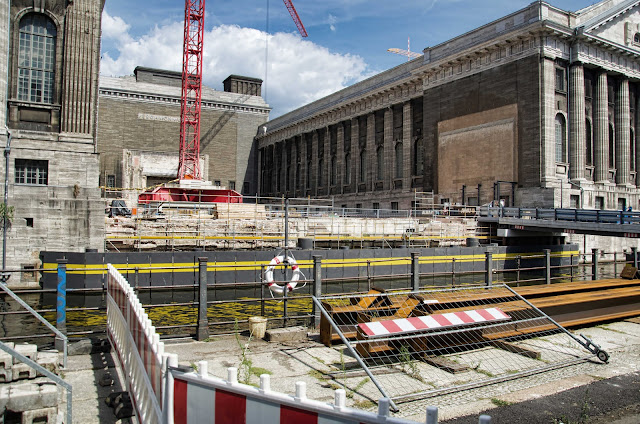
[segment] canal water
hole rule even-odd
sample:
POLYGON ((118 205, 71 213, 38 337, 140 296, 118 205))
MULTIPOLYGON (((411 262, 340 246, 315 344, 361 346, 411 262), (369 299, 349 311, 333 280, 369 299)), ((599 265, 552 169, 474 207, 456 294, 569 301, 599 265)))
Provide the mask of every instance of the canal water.
MULTIPOLYGON (((285 302, 281 297, 272 297, 266 285, 261 289, 260 284, 244 284, 209 287, 208 292, 208 316, 211 334, 222 334, 246 330, 246 321, 249 317, 261 315, 271 319, 270 328, 283 325, 286 304, 287 325, 310 325, 312 321, 312 285, 301 283, 285 302)), ((198 294, 197 287, 185 289, 151 289, 139 287, 138 296, 159 333, 167 337, 191 336, 195 335, 198 310, 198 294)), ((79 337, 104 336, 106 326, 106 293, 102 291, 90 292, 70 292, 67 296, 66 328, 70 338, 79 337)), ((48 329, 11 298, 3 294, 0 298, 0 341, 28 341, 42 346, 53 344, 53 338, 48 329)), ((411 288, 410 275, 396 278, 374 279, 364 278, 323 282, 323 294, 345 294, 366 292, 373 286, 390 290, 411 288)), ((485 273, 421 276, 421 287, 456 287, 475 284, 485 284, 485 273)), ((23 293, 20 297, 34 309, 42 311, 41 315, 51 323, 56 323, 56 293, 23 293)), ((507 282, 515 286, 545 283, 540 271, 523 272, 518 275, 514 272, 499 273, 494 275, 494 283, 507 282)), ((571 279, 568 269, 558 270, 552 282, 565 282, 571 279)), ((574 280, 578 281, 590 278, 590 266, 574 272, 574 280)), ((613 265, 603 265, 600 272, 603 279, 613 275, 613 265)))

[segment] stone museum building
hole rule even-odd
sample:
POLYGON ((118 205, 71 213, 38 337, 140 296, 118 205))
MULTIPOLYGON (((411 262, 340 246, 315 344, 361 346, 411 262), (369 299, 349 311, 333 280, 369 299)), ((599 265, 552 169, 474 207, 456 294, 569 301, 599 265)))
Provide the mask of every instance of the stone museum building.
POLYGON ((638 208, 640 107, 640 1, 605 0, 576 12, 565 11, 539 0, 521 10, 435 46, 425 48, 422 56, 263 124, 257 134, 259 189, 262 196, 331 197, 337 206, 409 210, 421 193, 433 192, 436 202, 479 205, 502 199, 506 204, 527 207, 576 207, 604 209, 638 208))
MULTIPOLYGON (((99 163, 95 140, 97 121, 98 77, 100 54, 101 16, 105 0, 13 0, 0 5, 0 143, 8 156, 8 170, 3 163, 0 169, 2 182, 8 177, 8 205, 13 207, 13 216, 7 233, 6 268, 39 268, 39 251, 44 250, 80 251, 102 248, 104 233, 104 209, 98 186, 99 163)), ((17 284, 36 278, 25 274, 13 274, 8 284, 17 284)))
MULTIPOLYGON (((132 76, 115 77, 100 76, 99 93, 99 119, 97 137, 97 150, 100 154, 100 185, 114 190, 111 194, 128 199, 128 204, 133 204, 141 189, 176 179, 177 173, 180 132, 181 92, 181 73, 156 69, 136 67, 132 76)), ((257 193, 256 158, 254 139, 258 127, 267 121, 270 109, 261 96, 261 79, 232 75, 223 82, 223 92, 204 86, 202 94, 201 131, 200 149, 203 178, 217 185, 239 191, 246 195, 253 195, 257 193)))

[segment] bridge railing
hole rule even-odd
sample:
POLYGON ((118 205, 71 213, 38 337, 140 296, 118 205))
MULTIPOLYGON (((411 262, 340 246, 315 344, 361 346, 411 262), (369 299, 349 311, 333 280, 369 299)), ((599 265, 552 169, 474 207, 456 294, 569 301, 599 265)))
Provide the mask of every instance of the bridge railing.
POLYGON ((542 220, 557 220, 579 222, 586 222, 612 224, 640 224, 640 212, 607 210, 585 209, 575 209, 559 208, 553 209, 539 208, 491 207, 482 207, 477 210, 480 217, 501 218, 531 219, 542 220))

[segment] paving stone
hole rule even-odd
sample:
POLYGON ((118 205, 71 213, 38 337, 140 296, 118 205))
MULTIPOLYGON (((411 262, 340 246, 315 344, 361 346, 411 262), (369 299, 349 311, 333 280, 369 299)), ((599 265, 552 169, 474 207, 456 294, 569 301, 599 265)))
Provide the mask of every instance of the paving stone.
POLYGON ((7 405, 9 397, 9 386, 5 385, 1 385, 0 388, 0 416, 2 416, 3 415, 7 405))
POLYGON ((32 379, 36 378, 37 374, 36 370, 30 366, 22 363, 18 363, 13 365, 12 369, 13 377, 13 381, 16 381, 26 379, 32 379))
POLYGON ((273 329, 267 330, 266 334, 269 341, 274 342, 285 342, 302 341, 307 339, 307 327, 297 326, 299 327, 292 327, 273 329))
POLYGON ((50 407, 48 408, 44 408, 26 411, 22 412, 21 424, 32 424, 37 422, 39 424, 52 424, 57 422, 57 417, 58 411, 57 407, 50 407))
POLYGON ((58 387, 54 384, 21 383, 23 384, 13 384, 9 390, 7 409, 16 412, 21 412, 29 410, 58 406, 58 387))
MULTIPOLYGON (((34 361, 37 361, 38 353, 37 346, 33 344, 18 344, 14 347, 15 351, 28 358, 34 361)), ((21 362, 14 356, 14 364, 21 362)))
MULTIPOLYGON (((57 351, 51 352, 43 351, 38 352, 38 359, 37 363, 46 369, 55 374, 59 374, 60 372, 59 355, 57 351)), ((37 375, 42 377, 42 373, 38 372, 37 375)))

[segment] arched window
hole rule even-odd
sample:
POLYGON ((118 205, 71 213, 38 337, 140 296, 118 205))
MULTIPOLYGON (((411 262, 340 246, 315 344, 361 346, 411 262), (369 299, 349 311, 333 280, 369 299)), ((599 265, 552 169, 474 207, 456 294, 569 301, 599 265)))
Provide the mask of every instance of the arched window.
POLYGON ((564 116, 561 114, 557 114, 555 120, 555 154, 556 162, 566 163, 566 122, 564 116))
POLYGON ((377 161, 377 168, 376 179, 379 181, 384 179, 384 148, 381 146, 379 146, 376 152, 377 156, 376 155, 377 161))
POLYGON ((403 157, 403 144, 400 140, 397 144, 396 142, 395 151, 395 179, 399 179, 403 178, 403 164, 404 166, 403 157))
POLYGON ((586 139, 586 165, 591 166, 593 165, 593 148, 592 129, 590 120, 586 119, 585 125, 586 139))
POLYGON ((634 38, 634 43, 639 43, 640 45, 640 33, 635 33, 634 38))
POLYGON ((365 183, 366 181, 366 151, 367 150, 363 149, 360 152, 360 160, 359 175, 359 179, 360 183, 365 183))
POLYGON ((344 161, 345 165, 344 180, 344 184, 348 186, 351 182, 351 172, 350 153, 348 152, 346 153, 345 154, 344 161))
POLYGON ((611 169, 615 168, 615 141, 614 130, 613 125, 609 124, 609 137, 608 141, 609 159, 609 168, 611 169))
POLYGON ((423 142, 422 138, 417 138, 414 143, 414 150, 413 155, 414 159, 413 168, 413 175, 419 176, 423 174, 424 166, 423 142))
POLYGON ((53 103, 53 94, 55 75, 55 50, 57 31, 54 22, 44 15, 32 13, 27 15, 21 19, 19 27, 18 85, 18 100, 41 103, 53 103))

